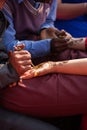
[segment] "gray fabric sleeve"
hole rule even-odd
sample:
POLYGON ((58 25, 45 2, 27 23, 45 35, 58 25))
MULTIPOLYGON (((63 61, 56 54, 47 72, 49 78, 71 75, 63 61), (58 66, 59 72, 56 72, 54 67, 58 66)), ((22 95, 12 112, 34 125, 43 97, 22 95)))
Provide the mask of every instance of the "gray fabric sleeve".
POLYGON ((19 80, 19 76, 18 75, 14 69, 11 64, 7 63, 8 64, 1 64, 0 67, 0 89, 5 87, 10 84, 14 82, 17 82, 19 80))

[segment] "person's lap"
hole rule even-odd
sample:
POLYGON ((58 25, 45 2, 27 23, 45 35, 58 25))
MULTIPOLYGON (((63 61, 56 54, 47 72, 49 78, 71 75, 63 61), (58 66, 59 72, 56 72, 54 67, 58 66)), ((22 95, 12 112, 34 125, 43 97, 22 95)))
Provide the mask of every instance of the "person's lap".
MULTIPOLYGON (((85 114, 87 109, 87 98, 86 94, 87 90, 87 76, 72 75, 60 74, 50 74, 40 77, 33 78, 28 80, 24 80, 23 82, 25 85, 25 87, 15 86, 17 87, 9 88, 9 87, 1 91, 0 92, 0 101, 1 105, 11 110, 27 114, 41 117, 64 116, 80 114, 85 114)), ((58 56, 56 57, 59 61, 60 59, 64 60, 66 58, 67 60, 77 58, 85 58, 87 57, 87 53, 86 52, 74 51, 67 50, 62 53, 58 54, 58 56)))
POLYGON ((52 74, 54 75, 49 75, 45 76, 23 81, 26 86, 23 88, 19 86, 18 86, 11 88, 7 88, 1 91, 0 92, 0 104, 5 107, 9 109, 14 111, 19 112, 30 115, 42 117, 43 115, 43 117, 62 116, 80 114, 85 114, 87 111, 87 76, 64 75, 60 74, 52 74))

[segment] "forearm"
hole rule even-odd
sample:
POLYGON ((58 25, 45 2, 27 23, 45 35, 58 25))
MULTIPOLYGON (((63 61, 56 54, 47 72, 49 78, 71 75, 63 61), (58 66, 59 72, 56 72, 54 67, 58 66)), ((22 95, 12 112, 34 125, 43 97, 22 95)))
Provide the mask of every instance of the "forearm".
POLYGON ((82 15, 86 14, 87 10, 86 6, 87 4, 83 3, 80 3, 76 4, 78 3, 73 4, 63 3, 59 3, 58 5, 57 14, 57 18, 60 19, 65 19, 66 20, 74 18, 82 15))
POLYGON ((78 59, 66 61, 57 62, 53 62, 53 72, 59 73, 70 74, 84 75, 87 75, 87 58, 83 58, 85 59, 78 59))
POLYGON ((21 78, 23 79, 27 79, 39 76, 45 75, 51 73, 60 73, 67 74, 82 75, 87 75, 87 68, 86 70, 87 64, 87 58, 83 58, 85 59, 78 59, 65 61, 55 62, 52 61, 44 62, 34 67, 33 69, 29 70, 22 75, 21 78))
POLYGON ((0 65, 0 88, 3 88, 10 84, 18 81, 19 79, 18 75, 11 65, 9 64, 2 64, 4 65, 0 65))

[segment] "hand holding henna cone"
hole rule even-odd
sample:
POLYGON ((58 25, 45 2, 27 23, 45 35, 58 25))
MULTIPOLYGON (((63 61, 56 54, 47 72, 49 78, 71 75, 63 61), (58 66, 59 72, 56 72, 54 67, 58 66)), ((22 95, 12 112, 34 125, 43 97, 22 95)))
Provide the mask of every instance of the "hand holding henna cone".
POLYGON ((41 76, 45 75, 49 73, 52 73, 54 70, 53 65, 54 67, 54 62, 50 61, 46 62, 44 62, 34 67, 30 70, 24 73, 21 77, 23 79, 27 79, 39 76, 41 76))

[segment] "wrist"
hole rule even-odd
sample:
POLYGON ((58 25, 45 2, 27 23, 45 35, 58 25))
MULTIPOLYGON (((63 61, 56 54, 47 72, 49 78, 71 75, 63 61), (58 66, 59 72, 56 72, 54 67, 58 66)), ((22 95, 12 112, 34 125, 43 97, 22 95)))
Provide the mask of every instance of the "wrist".
POLYGON ((42 28, 39 32, 39 34, 42 34, 40 33, 46 29, 48 28, 42 28))

